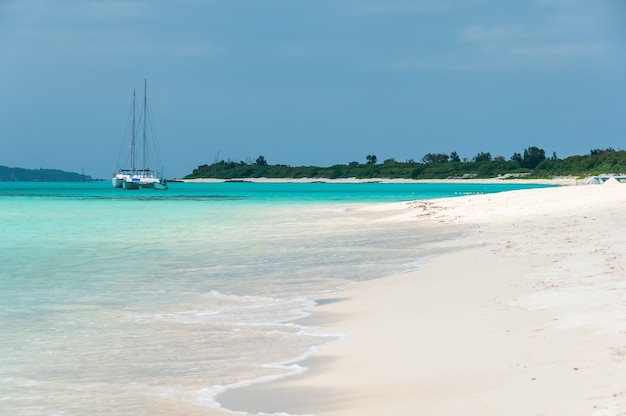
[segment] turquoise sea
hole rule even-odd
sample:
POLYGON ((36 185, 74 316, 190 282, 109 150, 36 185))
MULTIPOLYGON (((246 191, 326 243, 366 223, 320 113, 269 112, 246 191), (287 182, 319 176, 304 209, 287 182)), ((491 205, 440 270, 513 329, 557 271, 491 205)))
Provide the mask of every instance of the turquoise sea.
POLYGON ((465 229, 433 229, 417 222, 388 222, 389 211, 367 209, 374 204, 492 192, 532 187, 528 185, 333 183, 171 183, 168 191, 113 189, 108 182, 74 183, 0 183, 0 415, 225 415, 233 413, 219 407, 218 394, 226 389, 284 376, 302 370, 297 363, 312 351, 341 337, 313 335, 296 320, 308 314, 318 298, 331 296, 353 282, 387 276, 421 267, 425 259, 437 253, 434 243, 460 235, 465 229))

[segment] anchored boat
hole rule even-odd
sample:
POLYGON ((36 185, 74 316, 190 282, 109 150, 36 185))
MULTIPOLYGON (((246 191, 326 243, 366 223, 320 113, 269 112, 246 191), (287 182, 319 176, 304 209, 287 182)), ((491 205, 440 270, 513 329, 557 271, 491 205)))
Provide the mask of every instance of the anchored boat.
POLYGON ((154 137, 148 138, 148 128, 152 134, 152 129, 150 115, 148 110, 147 89, 147 80, 144 81, 144 96, 143 107, 140 114, 139 123, 136 124, 136 95, 134 90, 133 93, 131 111, 131 132, 130 149, 127 168, 119 168, 112 178, 112 184, 114 188, 133 189, 138 189, 147 188, 161 190, 168 189, 166 181, 162 179, 158 171, 149 168, 151 156, 158 159, 158 154, 154 137), (141 128, 142 134, 142 139, 138 144, 136 139, 137 127, 141 128), (141 167, 137 167, 138 160, 137 155, 141 153, 141 167), (151 143, 153 148, 149 147, 151 143))

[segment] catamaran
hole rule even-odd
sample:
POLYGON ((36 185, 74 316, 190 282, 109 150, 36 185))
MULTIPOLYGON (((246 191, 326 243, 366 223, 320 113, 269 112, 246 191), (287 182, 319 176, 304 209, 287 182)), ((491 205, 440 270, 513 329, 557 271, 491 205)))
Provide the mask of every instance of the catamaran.
MULTIPOLYGON (((149 146, 147 134, 147 130, 150 123, 147 100, 147 80, 144 81, 144 99, 143 108, 141 112, 140 121, 143 135, 140 146, 137 146, 136 139, 136 124, 135 120, 136 106, 136 94, 133 90, 132 104, 131 143, 130 142, 129 168, 119 168, 112 178, 112 184, 114 188, 135 189, 148 188, 162 190, 167 189, 166 181, 161 178, 158 171, 153 170, 149 167, 149 146), (141 168, 137 168, 137 154, 140 149, 142 155, 141 168)), ((156 142, 152 144, 156 147, 156 142)))

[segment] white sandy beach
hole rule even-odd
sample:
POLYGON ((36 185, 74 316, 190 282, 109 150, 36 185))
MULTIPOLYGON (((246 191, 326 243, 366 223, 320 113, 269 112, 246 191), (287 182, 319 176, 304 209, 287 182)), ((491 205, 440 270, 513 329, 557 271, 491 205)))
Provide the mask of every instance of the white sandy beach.
MULTIPOLYGON (((488 184, 503 183, 507 182, 525 184, 573 185, 583 184, 586 180, 578 180, 573 177, 561 177, 550 179, 528 179, 518 178, 512 179, 506 175, 501 177, 482 179, 401 179, 379 178, 368 178, 366 179, 352 178, 330 179, 326 178, 267 178, 263 177, 259 178, 233 179, 233 181, 237 181, 257 183, 308 183, 315 182, 338 183, 366 183, 370 182, 383 183, 459 183, 488 184)), ((218 183, 228 181, 224 179, 202 178, 197 179, 177 179, 183 182, 194 183, 218 183)))
POLYGON ((347 415, 626 415, 626 237, 626 184, 610 183, 599 185, 558 187, 380 206, 366 209, 390 209, 390 221, 421 221, 446 227, 470 226, 473 232, 462 239, 442 243, 455 250, 431 260, 424 270, 355 285, 337 295, 338 301, 319 304, 305 323, 320 327, 319 332, 345 334, 346 340, 326 346, 301 364, 309 369, 301 375, 233 391, 223 397, 222 406, 251 412, 309 414, 324 416, 347 415))

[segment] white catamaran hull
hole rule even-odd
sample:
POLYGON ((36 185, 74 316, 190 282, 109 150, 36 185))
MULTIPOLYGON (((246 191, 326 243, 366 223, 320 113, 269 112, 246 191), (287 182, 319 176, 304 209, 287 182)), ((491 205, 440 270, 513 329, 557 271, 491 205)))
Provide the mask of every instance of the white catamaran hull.
POLYGON ((151 188, 151 189, 164 190, 168 189, 166 182, 158 177, 153 172, 149 171, 150 172, 134 173, 136 174, 126 173, 117 173, 112 179, 112 184, 114 188, 132 189, 151 188))
POLYGON ((117 173, 112 179, 112 184, 114 188, 123 188, 123 185, 127 178, 130 178, 130 175, 123 174, 121 173, 117 173))

